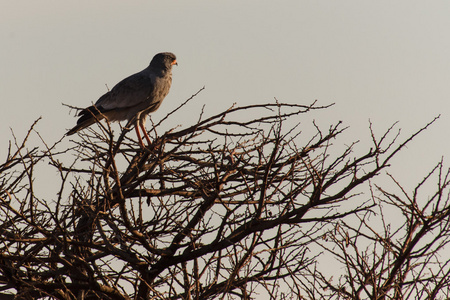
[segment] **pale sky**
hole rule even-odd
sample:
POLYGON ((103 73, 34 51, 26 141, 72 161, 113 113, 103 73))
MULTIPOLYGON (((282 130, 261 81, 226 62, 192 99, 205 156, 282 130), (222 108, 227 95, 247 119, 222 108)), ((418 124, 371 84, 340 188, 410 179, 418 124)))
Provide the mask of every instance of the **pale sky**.
MULTIPOLYGON (((311 104, 316 98, 320 105, 336 103, 334 107, 313 116, 324 127, 340 119, 350 127, 341 143, 361 139, 361 150, 370 146, 364 143, 369 139, 368 121, 372 121, 377 132, 381 133, 397 120, 405 138, 441 113, 441 119, 395 160, 394 172, 406 181, 418 182, 442 156, 448 156, 450 140, 447 136, 450 125, 449 109, 450 47, 450 1, 312 1, 143 1, 0 1, 0 54, 0 98, 3 107, 0 111, 1 162, 3 162, 12 128, 19 139, 38 116, 43 118, 37 128, 48 144, 52 144, 76 123, 76 117, 62 103, 83 107, 91 104, 120 80, 145 68, 155 53, 169 50, 177 55, 179 66, 174 68, 172 89, 159 110, 151 117, 158 120, 202 87, 207 87, 177 120, 180 125, 189 124, 197 117, 202 105, 206 105, 206 113, 216 113, 236 103, 240 105, 273 101, 275 96, 280 102, 311 104)), ((62 145, 71 146, 68 138, 62 145)))
MULTIPOLYGON (((33 121, 43 116, 36 128, 49 145, 60 139, 76 122, 75 114, 61 103, 82 107, 88 106, 122 79, 145 68, 157 52, 170 51, 177 55, 178 66, 174 67, 172 89, 160 109, 151 116, 156 122, 205 85, 205 90, 175 118, 174 126, 190 125, 197 119, 203 104, 207 114, 217 113, 236 103, 240 105, 277 101, 289 103, 309 104, 317 99, 319 105, 336 104, 332 107, 309 117, 299 116, 297 121, 305 123, 313 119, 324 129, 341 119, 350 128, 334 143, 342 146, 361 139, 358 150, 367 151, 370 146, 369 119, 377 134, 382 134, 392 123, 399 121, 403 140, 441 113, 440 120, 412 143, 394 160, 390 170, 400 183, 411 186, 420 181, 444 155, 449 162, 450 139, 448 135, 450 127, 450 1, 437 0, 431 1, 292 0, 280 1, 136 1, 98 0, 94 1, 0 0, 0 102, 0 164, 4 162, 12 129, 19 139, 23 138, 33 121)), ((56 173, 52 166, 35 175, 42 191, 55 199, 58 186, 51 179, 56 173)), ((60 143, 59 150, 73 146, 74 135, 60 143)), ((35 138, 27 147, 42 146, 35 138)), ((364 195, 361 202, 371 196, 364 195)))

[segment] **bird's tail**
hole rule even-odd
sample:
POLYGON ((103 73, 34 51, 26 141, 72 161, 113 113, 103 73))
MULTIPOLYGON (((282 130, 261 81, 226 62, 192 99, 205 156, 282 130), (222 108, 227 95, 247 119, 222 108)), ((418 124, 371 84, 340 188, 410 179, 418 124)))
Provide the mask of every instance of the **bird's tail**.
POLYGON ((80 112, 78 116, 80 117, 77 121, 77 125, 75 126, 66 133, 67 136, 72 135, 80 130, 81 130, 91 125, 104 118, 103 112, 106 110, 100 107, 93 106, 87 107, 89 108, 84 109, 80 112))

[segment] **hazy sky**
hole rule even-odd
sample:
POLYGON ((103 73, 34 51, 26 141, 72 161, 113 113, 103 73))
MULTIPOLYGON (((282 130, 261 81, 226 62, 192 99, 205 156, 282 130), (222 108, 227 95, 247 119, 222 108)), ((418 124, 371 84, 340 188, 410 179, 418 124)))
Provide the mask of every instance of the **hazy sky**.
MULTIPOLYGON (((316 116, 322 126, 341 119, 350 127, 346 137, 351 139, 369 139, 368 120, 372 121, 379 134, 394 122, 399 121, 405 135, 419 128, 441 113, 439 122, 418 139, 395 161, 397 174, 403 174, 407 180, 419 181, 442 155, 448 155, 450 144, 447 134, 450 127, 449 109, 450 47, 450 1, 444 1, 269 1, 75 1, 0 1, 0 35, 2 42, 0 49, 0 118, 1 158, 3 162, 12 128, 18 137, 22 137, 35 119, 43 117, 37 128, 50 145, 76 123, 75 114, 61 104, 87 106, 120 80, 146 67, 155 53, 169 50, 177 55, 179 66, 174 68, 172 89, 159 111, 152 116, 156 121, 202 87, 207 87, 186 110, 185 118, 177 119, 181 125, 197 116, 201 106, 206 104, 206 112, 217 112, 235 103, 242 104, 273 101, 275 96, 279 101, 308 104, 317 99, 319 104, 337 103, 333 107, 316 116)), ((69 139, 63 143, 70 145, 69 139)))

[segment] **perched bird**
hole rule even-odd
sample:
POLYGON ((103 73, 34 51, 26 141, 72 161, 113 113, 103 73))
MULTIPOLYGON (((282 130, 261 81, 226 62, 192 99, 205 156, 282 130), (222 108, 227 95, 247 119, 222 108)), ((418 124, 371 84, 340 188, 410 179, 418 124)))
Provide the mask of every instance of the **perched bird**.
POLYGON ((142 147, 145 147, 139 132, 139 127, 141 128, 145 137, 149 144, 152 144, 145 128, 146 118, 148 114, 157 110, 168 93, 172 82, 172 66, 177 64, 176 57, 173 53, 167 52, 163 52, 155 55, 147 68, 122 80, 117 84, 108 92, 99 98, 94 105, 82 110, 78 115, 77 125, 67 132, 66 135, 71 135, 82 129, 83 129, 106 117, 110 121, 115 121, 128 120, 130 125, 134 124, 139 142, 142 147))

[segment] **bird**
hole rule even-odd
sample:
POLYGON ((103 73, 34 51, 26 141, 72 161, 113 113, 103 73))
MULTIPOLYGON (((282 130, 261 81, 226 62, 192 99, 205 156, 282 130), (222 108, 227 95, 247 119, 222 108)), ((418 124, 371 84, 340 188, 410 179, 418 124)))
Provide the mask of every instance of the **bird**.
POLYGON ((163 52, 155 55, 147 68, 124 79, 118 83, 109 91, 100 97, 95 104, 80 111, 76 125, 65 134, 69 136, 105 118, 109 121, 117 121, 128 120, 128 125, 134 125, 140 146, 145 147, 139 131, 140 127, 149 145, 151 144, 150 138, 145 128, 146 119, 149 113, 156 111, 160 106, 163 100, 169 92, 172 82, 172 66, 178 65, 176 57, 172 52, 163 52))

